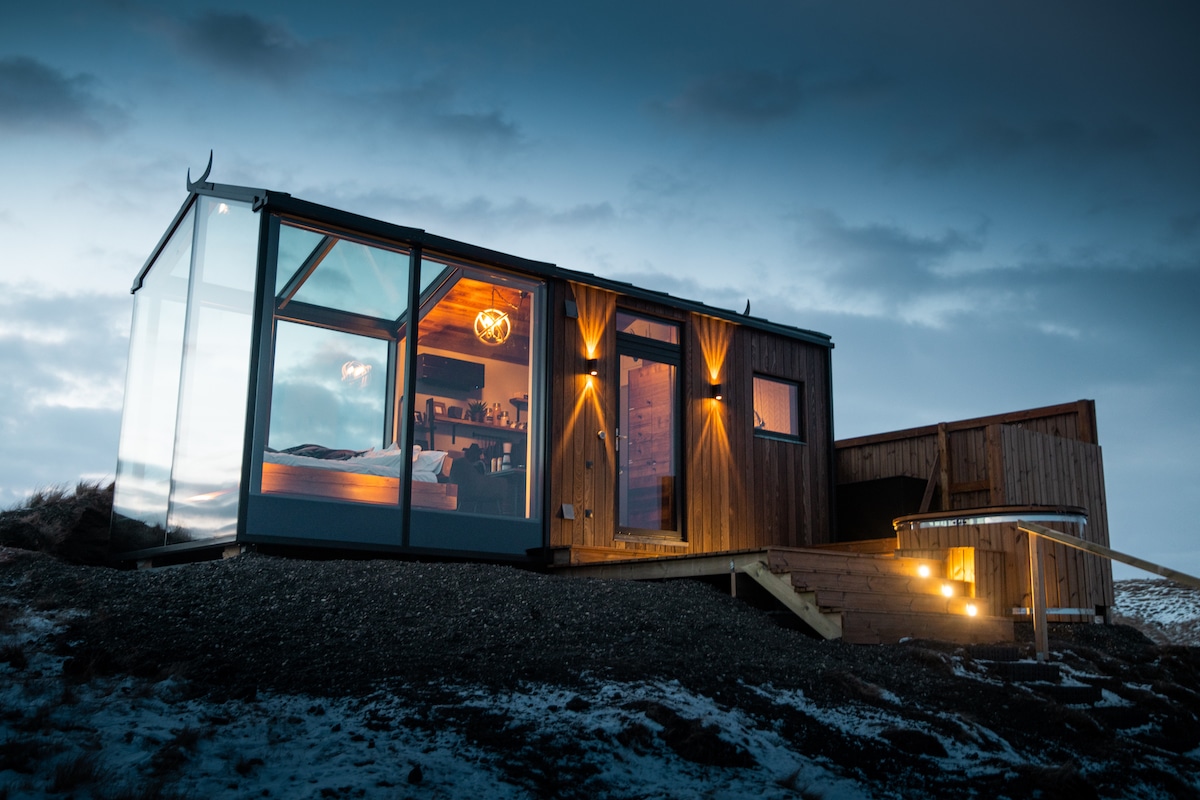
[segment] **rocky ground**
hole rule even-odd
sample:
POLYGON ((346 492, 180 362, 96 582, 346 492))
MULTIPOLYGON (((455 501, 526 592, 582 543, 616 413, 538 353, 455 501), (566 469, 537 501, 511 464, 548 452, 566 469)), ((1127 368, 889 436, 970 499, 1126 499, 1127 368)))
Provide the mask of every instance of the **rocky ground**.
POLYGON ((1059 674, 1029 683, 983 649, 926 641, 869 648, 816 640, 770 611, 728 596, 728 586, 691 581, 636 583, 573 579, 494 565, 363 560, 300 560, 249 554, 227 560, 140 571, 68 564, 47 555, 7 547, 0 554, 0 799, 30 796, 115 797, 461 797, 918 797, 1194 797, 1200 789, 1200 648, 1153 642, 1130 626, 1053 626, 1050 643, 1059 674))

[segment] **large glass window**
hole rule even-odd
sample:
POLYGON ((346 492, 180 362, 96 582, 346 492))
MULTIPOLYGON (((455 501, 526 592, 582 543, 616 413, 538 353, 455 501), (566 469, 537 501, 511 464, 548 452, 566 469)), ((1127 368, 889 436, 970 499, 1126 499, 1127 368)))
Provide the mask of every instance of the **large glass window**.
POLYGON ((179 389, 179 382, 195 216, 193 205, 162 250, 135 294, 114 500, 114 549, 134 550, 165 545, 179 389))
POLYGON ((398 504, 405 457, 400 445, 402 430, 398 413, 403 397, 404 345, 408 321, 409 251, 284 220, 280 223, 276 283, 273 369, 267 446, 263 458, 262 491, 267 494, 289 494, 362 503, 398 504))
POLYGON ((390 422, 387 405, 388 345, 386 341, 308 325, 280 321, 276 329, 274 375, 268 445, 280 451, 318 442, 337 450, 363 451, 382 446, 385 438, 390 442, 390 422))
POLYGON ((412 505, 484 516, 527 519, 539 517, 538 472, 534 458, 541 429, 532 422, 541 418, 538 372, 535 357, 541 284, 431 255, 422 261, 422 278, 426 286, 419 325, 417 384, 415 388, 416 443, 436 481, 445 481, 445 491, 421 485, 422 475, 414 470, 412 505))

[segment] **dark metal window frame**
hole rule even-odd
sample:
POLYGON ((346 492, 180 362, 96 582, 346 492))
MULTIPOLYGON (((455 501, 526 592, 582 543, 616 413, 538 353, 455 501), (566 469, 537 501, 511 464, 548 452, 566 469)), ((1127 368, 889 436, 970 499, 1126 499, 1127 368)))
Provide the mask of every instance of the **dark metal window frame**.
MULTIPOLYGON (((754 372, 752 376, 751 397, 753 406, 755 402, 754 381, 760 379, 784 385, 795 388, 795 408, 798 432, 793 434, 757 427, 751 419, 754 437, 801 444, 807 444, 805 406, 804 402, 806 389, 804 381, 790 379, 764 373, 754 372)), ((752 413, 757 416, 757 408, 752 408, 752 413)))

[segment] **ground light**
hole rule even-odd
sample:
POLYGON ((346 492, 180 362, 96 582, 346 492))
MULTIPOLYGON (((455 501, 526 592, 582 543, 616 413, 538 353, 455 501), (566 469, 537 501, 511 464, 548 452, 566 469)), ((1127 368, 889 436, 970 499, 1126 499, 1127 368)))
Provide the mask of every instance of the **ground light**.
POLYGON ((931 574, 931 570, 929 566, 925 564, 922 564, 918 566, 917 572, 919 577, 924 578, 929 578, 931 574))

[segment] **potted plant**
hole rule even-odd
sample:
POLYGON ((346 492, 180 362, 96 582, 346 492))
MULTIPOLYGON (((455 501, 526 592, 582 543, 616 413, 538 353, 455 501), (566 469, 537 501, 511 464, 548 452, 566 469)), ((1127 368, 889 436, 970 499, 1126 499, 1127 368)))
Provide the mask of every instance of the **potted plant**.
POLYGON ((479 423, 483 422, 486 414, 487 406, 485 403, 479 400, 471 400, 467 406, 467 415, 470 421, 479 423))

